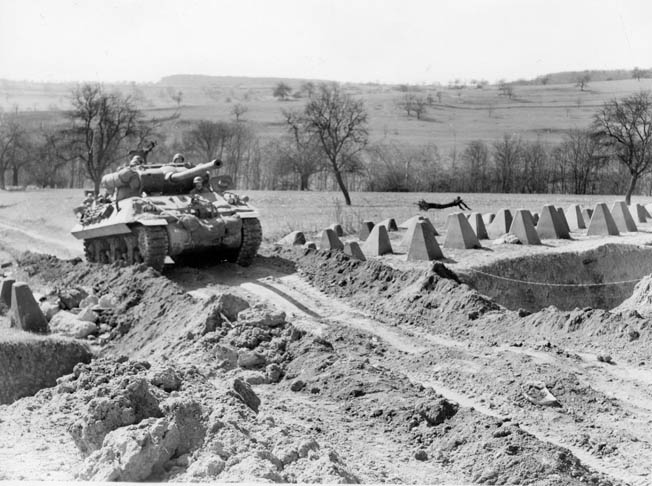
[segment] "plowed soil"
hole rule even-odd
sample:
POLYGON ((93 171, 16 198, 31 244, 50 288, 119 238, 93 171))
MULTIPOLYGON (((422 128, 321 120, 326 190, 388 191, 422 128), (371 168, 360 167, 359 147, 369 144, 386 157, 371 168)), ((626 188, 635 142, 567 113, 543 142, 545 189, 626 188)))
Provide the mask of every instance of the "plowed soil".
MULTIPOLYGON (((251 268, 225 264, 179 267, 167 266, 161 274, 145 267, 101 266, 34 253, 19 254, 15 243, 2 254, 13 277, 27 280, 36 294, 50 300, 66 289, 80 288, 99 297, 111 294, 115 306, 99 310, 99 331, 86 340, 97 358, 58 379, 57 385, 0 407, 0 480, 74 480, 369 483, 597 485, 626 484, 644 485, 652 483, 652 375, 649 277, 640 282, 627 302, 610 311, 583 307, 564 312, 552 307, 533 312, 508 310, 459 281, 455 273, 441 263, 401 267, 378 259, 362 262, 336 252, 264 245, 251 268)), ((5 314, 1 327, 10 326, 5 314)))

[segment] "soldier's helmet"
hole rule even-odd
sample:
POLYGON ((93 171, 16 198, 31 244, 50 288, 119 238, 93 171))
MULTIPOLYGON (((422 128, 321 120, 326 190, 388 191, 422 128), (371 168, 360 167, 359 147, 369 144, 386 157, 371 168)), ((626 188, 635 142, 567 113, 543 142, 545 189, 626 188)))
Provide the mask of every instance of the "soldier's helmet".
POLYGON ((178 153, 174 155, 173 159, 173 163, 182 163, 185 161, 185 157, 182 154, 178 153))
POLYGON ((193 180, 193 182, 194 184, 199 183, 203 183, 203 178, 199 176, 196 176, 193 180))
POLYGON ((130 161, 129 163, 129 167, 135 167, 143 165, 145 164, 143 157, 139 155, 135 155, 130 161))

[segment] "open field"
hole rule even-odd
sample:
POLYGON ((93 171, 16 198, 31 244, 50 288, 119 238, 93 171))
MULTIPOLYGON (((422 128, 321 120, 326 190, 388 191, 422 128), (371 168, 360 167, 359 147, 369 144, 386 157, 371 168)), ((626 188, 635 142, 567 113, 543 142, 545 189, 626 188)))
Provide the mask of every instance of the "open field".
MULTIPOLYGON (((417 146, 436 144, 443 156, 454 150, 462 150, 468 141, 479 139, 491 142, 507 134, 516 133, 529 140, 539 139, 545 142, 558 142, 566 129, 588 127, 595 111, 606 101, 652 87, 652 79, 591 82, 583 92, 573 84, 547 85, 516 85, 514 97, 510 99, 501 95, 497 87, 455 89, 438 86, 416 86, 422 96, 432 95, 436 101, 422 120, 409 117, 395 105, 403 94, 395 86, 368 84, 346 84, 347 91, 364 100, 369 116, 371 141, 390 140, 403 144, 417 146), (437 101, 436 92, 441 92, 441 102, 437 101)), ((253 125, 263 138, 278 137, 283 131, 280 113, 282 109, 302 109, 306 98, 280 102, 271 95, 278 79, 213 78, 187 83, 171 78, 166 82, 144 85, 124 84, 117 87, 125 93, 135 95, 147 116, 160 117, 178 110, 182 121, 199 119, 220 120, 232 120, 231 109, 235 103, 245 104, 249 108, 243 119, 253 125), (177 107, 167 93, 168 89, 184 92, 182 105, 177 107)), ((28 85, 5 82, 0 84, 0 106, 6 110, 16 107, 35 123, 42 119, 59 116, 59 110, 66 109, 73 84, 36 84, 28 85)), ((303 80, 288 80, 288 84, 295 90, 300 88, 303 80)))
MULTIPOLYGON (((299 230, 314 235, 335 222, 342 224, 350 232, 357 232, 362 221, 367 220, 378 221, 392 217, 399 223, 419 213, 416 202, 422 198, 432 202, 448 202, 460 195, 474 212, 493 213, 502 208, 525 209, 537 212, 546 204, 553 204, 565 208, 575 203, 592 209, 598 201, 610 203, 624 198, 614 195, 602 195, 491 194, 475 193, 463 194, 441 193, 377 193, 369 192, 351 193, 352 206, 346 207, 340 192, 256 191, 235 191, 251 198, 251 204, 260 211, 265 241, 272 242, 292 231, 299 230)), ((54 190, 12 191, 0 192, 0 223, 16 226, 25 231, 48 235, 53 241, 78 247, 81 253, 81 245, 68 233, 77 221, 71 210, 82 202, 83 190, 58 189, 54 190)), ((444 227, 448 214, 458 211, 454 208, 429 212, 428 216, 437 228, 444 227)), ((644 204, 652 203, 652 197, 634 197, 632 203, 644 204)))

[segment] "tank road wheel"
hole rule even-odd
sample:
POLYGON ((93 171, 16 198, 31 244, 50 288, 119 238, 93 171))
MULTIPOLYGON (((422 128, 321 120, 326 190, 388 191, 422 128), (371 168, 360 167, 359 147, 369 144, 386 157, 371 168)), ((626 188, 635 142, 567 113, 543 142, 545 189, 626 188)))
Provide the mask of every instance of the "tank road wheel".
POLYGON ((244 267, 251 265, 262 242, 262 230, 260 222, 257 218, 246 218, 242 220, 242 240, 241 245, 234 258, 229 260, 234 262, 244 267))
POLYGON ((165 227, 152 227, 140 226, 133 229, 137 242, 137 249, 133 252, 140 255, 134 255, 134 260, 140 260, 145 264, 159 271, 162 271, 168 250, 168 236, 165 227))
POLYGON ((99 246, 95 239, 83 239, 84 252, 85 256, 87 262, 92 263, 97 263, 99 260, 99 246))

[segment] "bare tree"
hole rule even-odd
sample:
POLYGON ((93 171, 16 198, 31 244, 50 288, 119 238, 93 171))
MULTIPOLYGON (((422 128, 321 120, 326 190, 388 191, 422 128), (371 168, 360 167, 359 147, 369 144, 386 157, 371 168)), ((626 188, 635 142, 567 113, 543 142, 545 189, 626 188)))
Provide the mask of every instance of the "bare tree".
POLYGON ((418 95, 414 97, 413 101, 414 111, 416 116, 419 121, 427 111, 428 105, 427 99, 422 96, 418 95))
POLYGON ((638 82, 642 78, 644 78, 649 77, 650 74, 648 70, 641 69, 637 67, 635 67, 632 71, 632 78, 636 79, 638 82))
POLYGON ((538 141, 527 141, 523 142, 521 147, 522 159, 522 165, 520 177, 520 192, 527 193, 544 193, 548 191, 549 167, 549 156, 547 151, 543 144, 538 141))
POLYGON ((626 193, 625 200, 628 205, 631 201, 631 196, 634 191, 639 177, 652 169, 652 99, 649 91, 643 91, 618 100, 615 99, 604 104, 602 108, 595 114, 593 126, 596 134, 602 143, 617 160, 627 168, 630 176, 629 186, 626 193))
POLYGON ((216 158, 223 159, 225 155, 226 149, 234 133, 233 128, 229 123, 219 121, 199 120, 192 128, 184 133, 184 143, 186 151, 190 152, 204 162, 216 158))
POLYGON ((574 129, 567 132, 561 144, 552 151, 552 158, 559 168, 559 172, 568 180, 570 187, 566 187, 566 180, 562 181, 562 191, 569 189, 575 194, 587 194, 592 184, 595 180, 601 167, 605 164, 606 158, 600 149, 598 139, 589 132, 585 130, 574 129))
POLYGON ((231 110, 231 114, 235 116, 237 122, 239 122, 242 116, 243 115, 248 111, 248 107, 245 105, 240 103, 236 103, 232 108, 231 110))
POLYGON ((66 166, 71 166, 77 157, 74 152, 73 141, 61 136, 62 132, 53 127, 41 127, 37 135, 37 139, 34 143, 34 149, 33 154, 27 166, 27 170, 34 181, 41 187, 56 187, 65 184, 65 177, 61 173, 66 166))
POLYGON ((168 93, 171 99, 177 104, 177 108, 180 108, 183 99, 184 93, 180 90, 178 90, 178 91, 173 88, 168 88, 168 93))
POLYGON ((501 95, 506 96, 511 100, 513 98, 514 94, 514 90, 513 86, 504 82, 503 82, 499 84, 498 88, 500 92, 501 95))
POLYGON ((7 114, 0 113, 0 188, 4 190, 6 186, 5 177, 6 171, 16 163, 22 146, 23 146, 26 133, 25 129, 18 119, 18 112, 7 114))
POLYGON ((363 101, 355 99, 342 91, 338 84, 321 84, 318 90, 310 99, 305 108, 306 126, 309 132, 313 133, 317 136, 324 154, 330 162, 332 171, 337 183, 343 193, 346 205, 351 205, 350 195, 343 178, 343 172, 350 170, 356 159, 355 155, 364 148, 368 140, 367 114, 363 101))
POLYGON ((287 100, 293 90, 290 86, 283 82, 279 82, 274 89, 273 96, 277 98, 282 101, 287 100))
POLYGON ((428 104, 428 99, 420 95, 412 93, 406 93, 397 103, 398 107, 406 112, 409 118, 413 112, 416 115, 417 119, 421 119, 422 116, 427 112, 428 104))
POLYGON ((279 146, 281 153, 280 168, 284 171, 288 171, 297 174, 299 178, 299 190, 309 190, 310 177, 328 167, 325 163, 325 158, 318 139, 317 134, 307 129, 307 121, 303 113, 283 109, 282 113, 288 134, 287 139, 279 146))
POLYGON ((516 136, 506 135, 499 141, 494 142, 493 147, 493 157, 496 171, 495 178, 498 184, 498 191, 505 193, 509 193, 515 191, 516 176, 520 170, 522 158, 522 141, 516 136))
POLYGON ((301 87, 300 91, 304 94, 309 97, 312 96, 315 91, 316 87, 314 83, 310 81, 309 81, 302 84, 301 87))
POLYGON ((580 75, 577 79, 576 86, 580 88, 581 91, 583 91, 588 87, 588 83, 591 81, 591 77, 589 73, 587 72, 580 75))
POLYGON ((73 91, 71 100, 73 108, 69 115, 73 126, 66 131, 65 135, 70 137, 75 143, 75 154, 84 162, 88 176, 93 181, 95 192, 98 193, 102 176, 109 167, 116 162, 125 141, 136 134, 138 123, 142 116, 141 112, 133 105, 130 97, 124 97, 118 93, 106 93, 100 85, 94 84, 83 84, 73 91))
POLYGON ((466 147, 462 154, 462 160, 465 171, 463 190, 472 192, 489 191, 488 175, 489 150, 486 143, 481 140, 472 140, 466 147))

